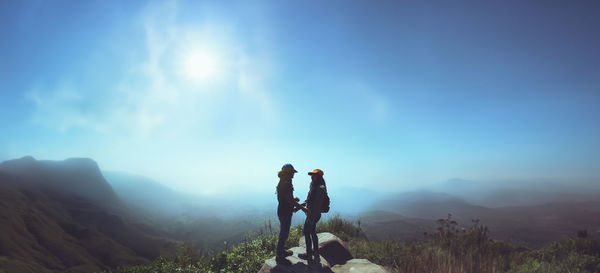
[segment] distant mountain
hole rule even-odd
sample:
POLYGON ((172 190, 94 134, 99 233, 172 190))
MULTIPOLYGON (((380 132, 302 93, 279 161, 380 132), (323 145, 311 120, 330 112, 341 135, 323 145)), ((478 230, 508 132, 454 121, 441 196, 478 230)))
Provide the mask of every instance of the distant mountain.
POLYGON ((109 184, 105 181, 96 162, 87 158, 71 158, 61 161, 35 160, 32 156, 27 156, 19 159, 5 161, 0 164, 0 171, 12 175, 21 179, 20 187, 43 189, 47 191, 75 195, 109 206, 119 207, 121 205, 120 200, 116 195, 109 184))
POLYGON ((449 213, 462 224, 470 224, 472 219, 490 214, 491 209, 485 207, 473 205, 457 197, 444 193, 440 193, 428 191, 418 191, 393 194, 381 199, 370 206, 370 210, 365 212, 360 215, 361 223, 365 232, 369 238, 377 240, 390 238, 400 240, 411 241, 423 238, 425 232, 430 233, 435 231, 436 227, 436 220, 442 218, 446 218, 449 213))
POLYGON ((173 250, 174 242, 156 236, 152 228, 136 221, 103 177, 96 163, 90 159, 69 159, 62 161, 38 161, 31 157, 25 157, 20 159, 7 161, 0 164, 0 258, 0 268, 10 273, 29 272, 87 272, 100 271, 122 265, 144 263, 157 257, 161 250, 173 250))
POLYGON ((446 218, 448 213, 452 214, 452 218, 458 222, 460 227, 468 228, 473 225, 472 219, 480 219, 480 224, 490 227, 492 238, 504 240, 520 245, 532 247, 538 247, 552 241, 558 240, 564 236, 575 234, 579 230, 588 230, 592 236, 600 236, 600 201, 587 201, 581 202, 573 201, 565 202, 560 199, 548 203, 532 205, 511 206, 492 208, 470 204, 469 202, 449 194, 422 191, 420 192, 410 192, 392 195, 379 201, 371 207, 371 211, 363 213, 360 218, 362 225, 369 238, 376 239, 392 238, 403 240, 410 240, 417 236, 422 236, 423 232, 435 231, 437 219, 446 218))
POLYGON ((173 239, 190 242, 202 249, 222 249, 226 240, 229 244, 241 242, 248 232, 256 231, 264 226, 265 222, 273 216, 276 206, 272 206, 273 211, 263 211, 250 206, 247 199, 231 199, 224 196, 200 196, 183 193, 172 189, 152 179, 143 176, 121 172, 110 172, 104 171, 104 175, 117 194, 129 208, 138 215, 142 216, 147 224, 152 226, 166 236, 173 239))
POLYGON ((417 218, 432 219, 445 218, 449 212, 462 218, 467 219, 476 218, 488 214, 490 209, 485 207, 473 205, 459 198, 449 194, 427 191, 419 191, 417 192, 410 192, 394 194, 380 200, 372 205, 369 209, 374 210, 385 211, 402 214, 407 217, 417 218))
POLYGON ((537 205, 546 203, 557 202, 579 202, 592 201, 600 199, 600 179, 588 178, 572 179, 567 181, 548 179, 541 179, 525 181, 489 181, 481 182, 455 178, 429 186, 430 191, 442 192, 456 197, 475 205, 490 207, 523 206, 537 205))
POLYGON ((425 232, 430 233, 435 230, 435 222, 429 219, 417 218, 412 218, 406 217, 400 214, 387 211, 370 211, 362 213, 359 217, 360 227, 367 236, 369 240, 375 240, 392 239, 404 241, 415 241, 423 238, 425 232))
MULTIPOLYGON (((354 218, 354 216, 358 215, 370 209, 371 206, 388 195, 368 188, 346 187, 338 187, 330 185, 328 187, 328 194, 331 200, 331 213, 334 214, 339 213, 347 217, 354 218)), ((300 197, 305 198, 305 195, 300 197)))
POLYGON ((200 207, 206 208, 206 214, 215 209, 209 209, 210 204, 205 200, 189 194, 185 194, 172 189, 154 180, 144 176, 120 172, 115 172, 103 171, 104 176, 117 195, 129 206, 139 212, 141 212, 152 218, 158 217, 161 222, 173 216, 192 211, 200 207))
POLYGON ((498 208, 493 209, 493 214, 482 216, 481 219, 482 223, 490 227, 494 236, 498 238, 518 244, 537 247, 569 235, 573 235, 579 230, 587 230, 591 236, 600 236, 600 201, 582 202, 563 202, 559 201, 539 205, 525 206, 514 206, 498 208))

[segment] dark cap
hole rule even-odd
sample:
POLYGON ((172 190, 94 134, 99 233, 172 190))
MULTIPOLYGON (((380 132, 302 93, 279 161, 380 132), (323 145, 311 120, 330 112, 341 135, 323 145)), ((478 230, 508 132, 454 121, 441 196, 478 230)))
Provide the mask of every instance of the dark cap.
POLYGON ((297 172, 291 164, 288 163, 283 165, 281 171, 288 172, 292 172, 297 173, 297 172))

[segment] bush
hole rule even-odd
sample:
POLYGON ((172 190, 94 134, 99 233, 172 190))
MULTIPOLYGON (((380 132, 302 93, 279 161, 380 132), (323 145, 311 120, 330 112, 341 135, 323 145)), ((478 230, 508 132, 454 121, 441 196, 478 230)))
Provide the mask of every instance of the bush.
POLYGON ((316 229, 317 233, 322 232, 329 232, 335 235, 344 241, 348 241, 354 238, 361 237, 365 237, 361 229, 357 227, 350 221, 344 219, 339 216, 341 215, 336 215, 331 218, 325 221, 318 221, 316 229))
MULTIPOLYGON (((359 227, 337 215, 330 219, 318 223, 317 232, 330 232, 346 241, 354 258, 364 258, 388 268, 395 272, 411 273, 422 272, 440 273, 444 272, 465 273, 487 272, 526 273, 549 273, 570 272, 585 273, 600 272, 600 240, 591 238, 585 232, 579 231, 577 237, 568 237, 538 250, 519 249, 508 243, 492 240, 489 236, 488 228, 479 224, 479 220, 474 219, 472 228, 459 230, 457 222, 453 220, 451 215, 437 221, 439 227, 436 233, 427 236, 424 240, 416 242, 403 242, 388 240, 373 242, 368 240, 359 227)), ((182 244, 174 255, 164 255, 147 265, 122 267, 113 272, 121 273, 162 273, 179 272, 183 273, 212 272, 258 272, 266 260, 274 256, 278 237, 278 231, 273 232, 269 225, 265 224, 265 228, 257 234, 248 234, 241 244, 217 253, 201 253, 190 244, 182 244)), ((286 244, 287 248, 297 246, 302 234, 302 226, 291 227, 290 236, 286 244)))

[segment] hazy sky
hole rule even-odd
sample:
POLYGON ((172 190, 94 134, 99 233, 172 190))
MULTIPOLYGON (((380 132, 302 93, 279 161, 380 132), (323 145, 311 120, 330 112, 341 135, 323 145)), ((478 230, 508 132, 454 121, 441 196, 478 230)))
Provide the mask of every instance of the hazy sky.
POLYGON ((299 181, 309 180, 305 173, 314 168, 323 168, 328 185, 400 190, 452 178, 482 180, 595 177, 600 175, 600 1, 247 1, 33 1, 4 0, 0 5, 0 161, 30 155, 39 159, 94 158, 104 170, 117 170, 146 175, 180 189, 201 193, 261 190, 274 190, 277 170, 288 161, 300 169, 299 181))

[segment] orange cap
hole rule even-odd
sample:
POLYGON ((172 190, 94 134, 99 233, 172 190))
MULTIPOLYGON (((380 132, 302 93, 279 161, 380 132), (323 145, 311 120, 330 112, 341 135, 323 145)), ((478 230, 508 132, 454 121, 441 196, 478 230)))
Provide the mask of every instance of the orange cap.
POLYGON ((314 169, 313 171, 308 173, 308 175, 319 174, 322 176, 324 175, 324 172, 320 169, 314 169))

